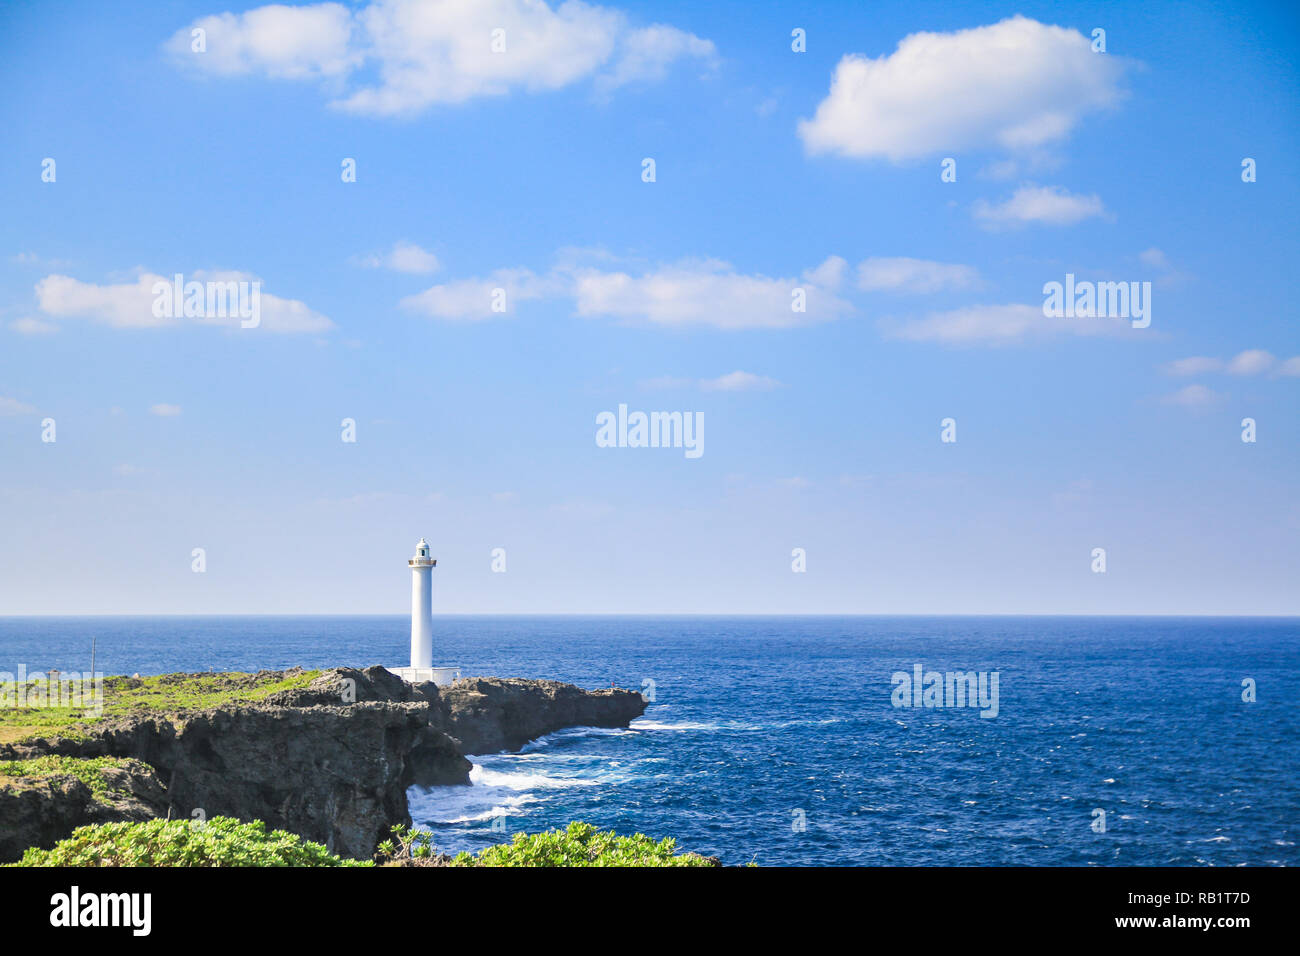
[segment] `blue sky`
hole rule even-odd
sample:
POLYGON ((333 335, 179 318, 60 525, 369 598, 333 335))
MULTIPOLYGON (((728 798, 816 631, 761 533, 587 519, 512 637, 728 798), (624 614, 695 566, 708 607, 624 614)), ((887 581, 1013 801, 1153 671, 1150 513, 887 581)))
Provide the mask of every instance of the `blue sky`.
POLYGON ((404 613, 410 598, 405 560, 422 534, 438 556, 436 610, 449 612, 1044 613, 1297 614, 1300 336, 1296 333, 1298 18, 1288 5, 1114 4, 546 4, 309 4, 294 9, 168 2, 121 17, 101 4, 3 8, 0 175, 0 613, 404 613), (258 328, 149 315, 149 276, 236 274, 261 281, 263 322, 258 328), (1151 323, 1043 317, 1043 286, 1070 273, 1082 280, 1151 282, 1151 323), (619 407, 703 414, 705 450, 597 447, 595 416, 619 407), (507 312, 490 311, 490 289, 506 289, 507 312), (807 312, 790 310, 792 289, 808 294, 807 312), (491 571, 492 549, 505 548, 506 572, 491 571), (356 420, 356 442, 341 441, 342 419, 356 420), (206 572, 191 571, 193 548, 206 550, 206 572), (956 182, 941 181, 943 159, 956 159, 956 182), (1256 160, 1257 181, 1242 182, 1243 158, 1256 160), (806 550, 806 572, 792 572, 792 549, 806 550), (1256 420, 1257 441, 1241 441, 1245 417, 1256 420), (939 440, 950 416, 958 441, 939 440))

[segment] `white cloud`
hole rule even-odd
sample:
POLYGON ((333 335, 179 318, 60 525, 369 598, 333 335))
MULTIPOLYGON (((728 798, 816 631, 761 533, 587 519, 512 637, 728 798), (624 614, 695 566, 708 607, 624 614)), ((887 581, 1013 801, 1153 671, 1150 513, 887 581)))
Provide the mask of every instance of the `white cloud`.
POLYGON ((1010 158, 989 161, 976 172, 978 178, 999 181, 1015 180, 1057 171, 1065 163, 1059 152, 1050 148, 1044 147, 1030 150, 1010 158))
POLYGON ((701 60, 710 66, 716 65, 717 50, 712 42, 668 25, 656 24, 649 27, 630 31, 624 36, 617 60, 607 73, 598 78, 597 85, 606 91, 628 84, 657 82, 665 79, 669 67, 678 60, 688 58, 701 60))
POLYGON ((1152 247, 1140 252, 1138 258, 1141 263, 1158 272, 1155 281, 1159 286, 1168 286, 1180 284, 1192 278, 1191 274, 1177 268, 1164 251, 1156 247, 1152 247))
POLYGON ((1108 217, 1101 199, 1096 195, 1076 195, 1059 186, 1044 186, 1026 185, 1018 188, 1012 196, 998 204, 991 204, 984 200, 977 200, 972 207, 975 216, 987 229, 1037 223, 1056 225, 1070 225, 1092 217, 1108 217))
POLYGON ((18 333, 26 335, 36 335, 49 334, 57 331, 57 325, 39 320, 31 317, 24 317, 10 322, 10 328, 18 333))
POLYGON ((833 255, 816 267, 805 271, 800 277, 782 278, 737 273, 730 264, 716 260, 686 260, 638 274, 567 265, 540 276, 525 268, 498 270, 487 277, 450 281, 401 300, 402 307, 434 317, 448 319, 481 319, 494 317, 491 306, 494 289, 505 289, 508 314, 519 301, 547 298, 571 298, 576 314, 676 326, 701 325, 724 329, 785 328, 832 320, 853 310, 850 304, 833 293, 842 281, 847 263, 833 255), (796 289, 803 290, 804 311, 794 311, 796 289))
POLYGON ((1203 385, 1194 384, 1162 397, 1161 401, 1166 404, 1196 408, 1209 406, 1220 400, 1223 396, 1203 385))
POLYGON ((1222 372, 1242 376, 1252 376, 1274 371, 1276 375, 1289 376, 1300 375, 1300 355, 1281 362, 1268 351, 1260 349, 1243 350, 1228 361, 1207 357, 1190 357, 1172 361, 1164 367, 1169 374, 1185 376, 1214 372, 1222 372))
POLYGON ((486 278, 456 280, 434 286, 420 293, 403 298, 400 303, 403 308, 435 318, 481 320, 504 314, 513 315, 519 302, 540 299, 560 291, 555 278, 538 276, 529 269, 499 269, 486 278), (504 312, 494 312, 493 306, 499 300, 504 306, 504 312), (499 298, 499 290, 504 293, 504 299, 499 298))
POLYGON ((803 272, 803 277, 818 287, 830 290, 838 289, 842 283, 848 268, 847 262, 841 257, 832 255, 819 265, 803 272))
POLYGON ((1268 371, 1277 360, 1267 351, 1255 349, 1241 352, 1228 363, 1226 369, 1229 373, 1239 375, 1254 375, 1268 371))
POLYGON ((176 318, 154 316, 153 305, 154 295, 151 290, 156 281, 169 281, 150 273, 141 273, 134 282, 103 285, 82 282, 69 276, 53 274, 40 279, 35 287, 38 306, 45 315, 59 318, 74 317, 88 317, 116 328, 158 327, 179 324, 176 318))
POLYGON ((741 391, 768 390, 779 387, 781 383, 772 378, 738 370, 712 379, 701 380, 700 387, 705 391, 741 391))
POLYGON ((256 8, 242 14, 225 13, 204 17, 174 34, 165 46, 177 59, 192 63, 196 68, 224 75, 259 73, 278 78, 296 79, 344 76, 361 63, 361 57, 353 43, 355 27, 351 11, 336 2, 292 7, 276 4, 256 8), (192 49, 194 28, 205 32, 205 50, 197 53, 192 49))
POLYGON ((156 416, 163 417, 175 417, 180 415, 182 411, 181 407, 177 405, 164 403, 155 404, 150 407, 150 413, 156 416))
POLYGON ((947 289, 965 289, 979 285, 979 274, 973 267, 904 257, 871 257, 858 264, 857 286, 864 291, 889 291, 903 293, 929 293, 947 289))
POLYGON ((380 84, 359 90, 335 104, 348 111, 384 115, 411 114, 436 103, 458 103, 480 96, 504 95, 516 87, 532 92, 558 89, 595 72, 612 55, 622 16, 606 9, 578 3, 565 4, 553 10, 545 3, 520 0, 453 0, 439 4, 392 0, 371 4, 358 13, 381 79, 380 84), (492 30, 503 29, 507 52, 492 52, 492 30))
POLYGON ((813 118, 799 122, 798 131, 809 154, 831 153, 856 158, 883 157, 896 161, 990 146, 1016 150, 1037 147, 1065 138, 1086 113, 1112 106, 1122 96, 1118 85, 1125 63, 1112 55, 1093 54, 1089 39, 1078 31, 1044 24, 1018 15, 991 25, 947 33, 918 32, 905 37, 892 54, 873 58, 858 54, 846 55, 836 67, 828 96, 820 103, 813 118))
POLYGON ((540 0, 376 0, 353 13, 337 3, 293 7, 267 5, 237 16, 229 13, 204 18, 177 32, 165 45, 176 59, 197 69, 219 74, 257 74, 276 78, 325 80, 337 96, 331 105, 347 111, 373 115, 412 115, 438 103, 458 104, 476 97, 554 90, 593 76, 604 91, 627 83, 660 80, 671 63, 682 58, 715 59, 713 43, 665 24, 633 29, 620 11, 572 0, 552 6, 540 0), (191 52, 191 28, 207 29, 207 53, 191 52), (503 30, 504 51, 493 51, 495 30, 503 30))
POLYGON ((645 380, 639 383, 643 388, 658 389, 680 389, 697 388, 704 391, 724 391, 728 392, 751 391, 763 391, 781 387, 782 383, 772 378, 738 370, 710 379, 695 379, 666 376, 645 380))
MULTIPOLYGON (((173 278, 141 270, 133 281, 99 285, 56 274, 47 276, 37 282, 35 289, 39 309, 47 316, 57 318, 87 318, 119 329, 178 327, 184 323, 239 328, 241 320, 238 315, 189 318, 154 315, 155 283, 172 286, 173 278)), ((259 291, 260 330, 285 333, 325 331, 334 327, 334 323, 327 317, 311 309, 303 302, 259 291)), ((185 282, 261 282, 254 276, 245 272, 196 270, 183 276, 185 282)))
POLYGON ((0 396, 0 417, 14 417, 36 413, 35 407, 12 398, 0 396))
MULTIPOLYGON (((279 297, 261 290, 260 295, 260 324, 257 329, 279 333, 320 333, 334 328, 335 324, 326 316, 313 310, 301 301, 279 297)), ((249 273, 234 271, 217 271, 195 270, 193 277, 196 281, 224 283, 233 282, 260 282, 257 277, 249 273)), ((240 319, 214 317, 197 320, 199 324, 238 327, 240 319)))
POLYGON ((602 316, 672 326, 702 325, 723 329, 784 328, 832 320, 853 310, 850 304, 833 293, 843 273, 843 260, 833 257, 798 278, 776 278, 738 273, 727 263, 716 260, 689 260, 637 276, 622 272, 583 271, 576 275, 574 285, 577 313, 586 316, 602 316), (792 309, 794 289, 804 289, 807 310, 798 313, 792 309))
POLYGON ((1157 247, 1152 247, 1139 254, 1139 259, 1143 264, 1148 265, 1154 268, 1165 270, 1170 269, 1171 265, 1165 253, 1157 247))
POLYGON ((881 323, 882 332, 889 338, 921 342, 935 342, 948 345, 997 345, 1018 343, 1028 338, 1058 334, 1126 336, 1130 327, 1128 320, 1101 318, 1077 318, 1065 319, 1045 317, 1041 306, 1014 304, 980 305, 933 313, 922 318, 903 321, 886 321, 881 323))
POLYGON ((967 344, 985 342, 1015 342, 1047 322, 1040 308, 1028 305, 1007 304, 1003 305, 982 305, 935 313, 924 318, 909 320, 897 325, 884 324, 887 337, 913 341, 929 341, 950 344, 967 344))
POLYGON ((389 252, 381 254, 374 254, 360 258, 357 263, 367 268, 381 268, 409 274, 429 274, 435 272, 441 267, 435 254, 407 241, 397 241, 389 252))
POLYGON ((53 258, 47 258, 34 253, 21 252, 11 257, 11 261, 21 265, 52 269, 65 268, 72 264, 68 260, 53 258))
POLYGON ((1167 364, 1165 368, 1168 373, 1177 376, 1189 376, 1218 371, 1224 367, 1221 360, 1214 358, 1196 356, 1175 360, 1167 364))

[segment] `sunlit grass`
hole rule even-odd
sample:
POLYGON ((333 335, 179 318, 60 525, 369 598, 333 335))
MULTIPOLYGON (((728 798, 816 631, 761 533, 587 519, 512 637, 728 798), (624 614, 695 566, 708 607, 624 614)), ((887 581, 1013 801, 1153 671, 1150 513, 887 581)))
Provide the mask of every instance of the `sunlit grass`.
MULTIPOLYGON (((82 737, 95 721, 134 714, 167 714, 187 710, 207 709, 230 703, 255 703, 283 690, 305 686, 321 674, 321 670, 311 670, 279 680, 260 679, 254 674, 228 673, 169 674, 137 678, 117 676, 103 678, 103 714, 95 715, 93 707, 14 706, 17 696, 11 684, 7 697, 10 706, 0 706, 0 745, 40 737, 82 737)), ((85 703, 92 704, 89 691, 85 703)))

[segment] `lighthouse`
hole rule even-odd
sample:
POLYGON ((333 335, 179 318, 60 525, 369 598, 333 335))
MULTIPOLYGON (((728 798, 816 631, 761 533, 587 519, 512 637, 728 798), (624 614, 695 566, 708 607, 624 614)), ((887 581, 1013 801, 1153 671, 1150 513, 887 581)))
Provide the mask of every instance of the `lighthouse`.
POLYGON ((430 546, 422 537, 416 546, 415 554, 407 561, 412 575, 411 594, 410 666, 387 668, 393 673, 411 683, 433 682, 439 685, 447 685, 460 677, 460 668, 451 666, 433 666, 432 647, 432 572, 437 562, 431 555, 430 546))
POLYGON ((411 653, 410 668, 415 669, 432 668, 432 571, 437 561, 430 556, 430 547, 422 537, 416 547, 416 554, 408 561, 412 575, 411 640, 411 653))

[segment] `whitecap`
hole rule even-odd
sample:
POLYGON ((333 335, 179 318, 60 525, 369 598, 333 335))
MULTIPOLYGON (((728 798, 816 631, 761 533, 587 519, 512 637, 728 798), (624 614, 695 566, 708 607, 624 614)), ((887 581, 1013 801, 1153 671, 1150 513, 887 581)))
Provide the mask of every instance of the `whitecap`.
POLYGON ((498 789, 469 786, 444 786, 431 788, 412 788, 408 795, 411 816, 417 826, 442 826, 483 822, 499 816, 511 816, 527 813, 526 806, 538 802, 538 797, 528 793, 504 793, 498 789))
POLYGON ((648 731, 652 730, 665 731, 711 731, 720 729, 719 725, 715 724, 685 721, 670 723, 639 719, 629 725, 630 729, 637 731, 648 731))
POLYGON ((471 770, 470 775, 471 785, 500 788, 518 791, 527 791, 537 789, 551 789, 594 785, 597 781, 578 777, 558 777, 540 773, 519 771, 515 772, 494 770, 475 764, 471 770))
POLYGON ((633 732, 626 728, 606 728, 586 726, 581 726, 563 729, 533 740, 526 744, 520 749, 520 753, 526 753, 570 740, 597 737, 611 737, 630 736, 633 732))
POLYGON ((498 817, 520 815, 520 808, 528 804, 536 803, 537 799, 531 795, 523 794, 479 812, 466 808, 463 812, 455 816, 444 815, 445 819, 437 819, 433 821, 444 825, 464 824, 488 821, 498 817))

